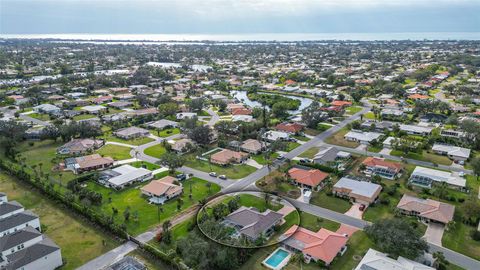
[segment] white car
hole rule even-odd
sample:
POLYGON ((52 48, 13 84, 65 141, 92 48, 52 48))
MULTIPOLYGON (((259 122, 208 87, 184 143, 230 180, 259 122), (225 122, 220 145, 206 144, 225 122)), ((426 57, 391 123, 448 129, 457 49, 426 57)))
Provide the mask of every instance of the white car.
POLYGON ((465 175, 465 173, 463 172, 459 172, 459 176, 462 177, 466 176, 465 175))
POLYGON ((209 175, 213 177, 217 177, 217 173, 215 172, 210 172, 209 175))

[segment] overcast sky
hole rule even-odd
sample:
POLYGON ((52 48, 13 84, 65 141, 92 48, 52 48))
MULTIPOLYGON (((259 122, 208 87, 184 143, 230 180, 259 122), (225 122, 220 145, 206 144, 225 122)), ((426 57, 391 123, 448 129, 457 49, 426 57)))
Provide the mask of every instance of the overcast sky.
POLYGON ((370 33, 393 32, 478 32, 480 28, 480 0, 136 0, 0 0, 0 34, 41 34, 66 33, 162 34, 192 33, 205 34, 266 33, 357 33, 366 32, 370 33))

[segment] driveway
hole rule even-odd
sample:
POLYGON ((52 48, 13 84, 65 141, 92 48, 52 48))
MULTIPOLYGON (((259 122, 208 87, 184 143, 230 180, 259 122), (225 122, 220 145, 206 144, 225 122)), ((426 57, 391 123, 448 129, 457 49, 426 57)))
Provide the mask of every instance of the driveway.
POLYGON ((387 148, 383 148, 379 153, 379 154, 384 155, 389 155, 392 150, 393 149, 387 148))
POLYGON ((445 227, 443 224, 431 223, 429 223, 426 231, 424 236, 423 237, 426 241, 434 244, 438 246, 442 246, 442 239, 445 227))
POLYGON ((264 166, 260 164, 259 163, 252 159, 247 159, 249 160, 245 161, 245 164, 249 165, 258 169, 262 168, 264 166))
MULTIPOLYGON (((361 205, 360 203, 354 203, 350 209, 346 212, 345 211, 345 215, 353 217, 358 219, 362 219, 363 215, 364 212, 362 211, 359 209, 361 205)), ((365 207, 364 211, 367 209, 365 207)))
POLYGON ((368 146, 364 144, 360 144, 359 146, 355 148, 355 150, 362 151, 366 151, 367 147, 368 146))

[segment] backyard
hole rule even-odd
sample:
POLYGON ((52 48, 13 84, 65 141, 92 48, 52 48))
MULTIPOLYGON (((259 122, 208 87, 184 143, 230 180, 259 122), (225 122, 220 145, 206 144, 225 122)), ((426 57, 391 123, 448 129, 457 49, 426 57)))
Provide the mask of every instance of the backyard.
POLYGON ((43 232, 61 247, 62 256, 66 265, 61 269, 75 269, 92 259, 112 249, 120 244, 114 240, 111 236, 103 233, 98 229, 85 222, 79 217, 73 214, 67 209, 62 208, 61 206, 42 197, 39 192, 20 182, 16 181, 12 178, 0 173, 0 190, 8 195, 8 199, 12 201, 15 200, 22 204, 27 209, 32 211, 39 216, 42 226, 43 232))
MULTIPOLYGON (((132 218, 125 222, 128 232, 133 235, 137 235, 150 229, 159 224, 166 219, 171 219, 175 214, 179 213, 177 206, 179 198, 173 199, 160 206, 149 204, 147 198, 142 195, 140 189, 144 184, 133 186, 120 191, 112 190, 94 182, 88 182, 88 188, 97 191, 103 195, 103 202, 101 206, 97 207, 109 215, 114 215, 117 222, 124 223, 124 211, 128 208, 132 218), (113 214, 113 207, 117 210, 117 214, 113 214), (139 215, 137 219, 133 218, 135 215, 139 215)), ((182 202, 181 210, 185 210, 196 203, 200 200, 216 193, 220 190, 220 186, 213 184, 207 184, 208 182, 194 177, 182 182, 184 191, 180 198, 182 202), (192 193, 192 199, 189 198, 190 190, 192 193)))

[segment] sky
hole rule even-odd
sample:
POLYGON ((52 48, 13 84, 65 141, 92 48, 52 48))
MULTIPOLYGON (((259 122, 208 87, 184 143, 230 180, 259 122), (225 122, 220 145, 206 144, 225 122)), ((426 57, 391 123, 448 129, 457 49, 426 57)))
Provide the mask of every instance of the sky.
POLYGON ((354 33, 449 32, 480 32, 480 0, 135 0, 0 0, 0 34, 56 34, 79 33, 116 34, 215 34, 272 33, 354 33))

